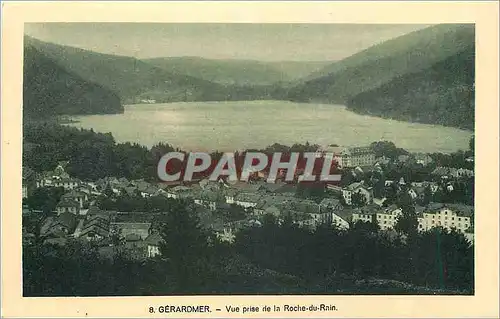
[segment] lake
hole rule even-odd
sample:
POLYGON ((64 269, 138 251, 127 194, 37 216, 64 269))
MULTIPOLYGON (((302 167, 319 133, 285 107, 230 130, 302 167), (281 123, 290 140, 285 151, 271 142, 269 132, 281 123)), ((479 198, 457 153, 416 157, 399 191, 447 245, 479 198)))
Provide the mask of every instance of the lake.
POLYGON ((356 114, 339 105, 309 104, 280 101, 242 101, 240 102, 187 102, 160 104, 141 104, 125 106, 125 114, 107 115, 73 116, 79 122, 67 124, 75 127, 90 128, 97 132, 111 132, 118 142, 135 142, 149 147, 159 142, 166 142, 187 151, 232 151, 240 149, 261 148, 276 143, 289 145, 308 142, 323 145, 336 144, 346 146, 363 146, 375 141, 384 140, 392 141, 398 146, 413 152, 451 152, 461 149, 466 150, 473 132, 442 126, 411 123, 356 114))

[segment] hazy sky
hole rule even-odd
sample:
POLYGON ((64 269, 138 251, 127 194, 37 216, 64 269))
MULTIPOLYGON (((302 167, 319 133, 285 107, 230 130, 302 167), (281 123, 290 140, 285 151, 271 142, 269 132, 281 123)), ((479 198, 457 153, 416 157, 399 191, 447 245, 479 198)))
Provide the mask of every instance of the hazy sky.
POLYGON ((25 33, 40 40, 82 48, 104 53, 132 56, 143 58, 175 56, 196 56, 219 59, 228 58, 262 60, 292 60, 305 61, 338 60, 378 43, 425 27, 425 25, 378 25, 334 24, 162 24, 128 23, 25 23, 25 33))

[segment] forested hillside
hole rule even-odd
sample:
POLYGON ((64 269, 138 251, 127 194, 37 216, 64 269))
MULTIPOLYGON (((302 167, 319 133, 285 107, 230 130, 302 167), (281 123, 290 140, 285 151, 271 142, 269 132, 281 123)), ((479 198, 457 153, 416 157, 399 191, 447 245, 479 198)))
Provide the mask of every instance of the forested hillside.
POLYGON ((354 111, 377 116, 393 118, 413 122, 432 123, 474 130, 474 47, 472 46, 466 50, 419 72, 399 77, 378 88, 361 93, 347 101, 347 106, 354 111))
POLYGON ((473 128, 473 99, 475 30, 474 25, 463 25, 443 24, 423 29, 374 46, 331 65, 314 74, 305 82, 289 90, 288 98, 295 101, 346 104, 352 109, 362 113, 433 124, 441 124, 465 128, 473 128))
POLYGON ((66 70, 31 46, 25 46, 23 83, 23 111, 26 116, 33 117, 44 117, 62 114, 84 114, 117 113, 123 112, 123 107, 118 96, 113 92, 94 83, 88 81, 66 70))
POLYGON ((285 84, 306 76, 326 65, 330 63, 322 61, 284 61, 274 62, 247 60, 217 59, 208 59, 197 57, 166 57, 142 60, 145 62, 174 74, 186 75, 222 84, 245 86, 254 85, 270 85, 280 83, 285 84))

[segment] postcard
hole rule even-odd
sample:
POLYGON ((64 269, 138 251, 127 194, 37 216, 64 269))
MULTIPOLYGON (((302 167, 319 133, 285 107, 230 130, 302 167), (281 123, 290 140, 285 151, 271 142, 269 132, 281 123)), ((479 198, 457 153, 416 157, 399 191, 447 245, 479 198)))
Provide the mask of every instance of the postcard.
POLYGON ((498 2, 247 2, 7 2, 2 8, 2 313, 6 317, 259 318, 313 317, 322 318, 498 318, 498 2))

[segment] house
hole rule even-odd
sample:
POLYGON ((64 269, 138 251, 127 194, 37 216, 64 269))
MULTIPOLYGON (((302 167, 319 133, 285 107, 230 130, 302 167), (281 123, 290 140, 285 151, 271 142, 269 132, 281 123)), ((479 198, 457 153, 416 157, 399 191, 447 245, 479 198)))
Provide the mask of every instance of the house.
POLYGON ((253 210, 256 215, 260 215, 271 214, 275 216, 279 216, 281 209, 279 208, 282 204, 287 203, 295 200, 287 196, 276 194, 278 195, 272 195, 268 194, 262 196, 253 210))
POLYGON ((84 205, 89 199, 89 195, 86 193, 81 191, 73 190, 68 193, 62 195, 61 199, 75 202, 79 203, 81 209, 84 205))
POLYGON ((73 178, 54 178, 52 182, 53 186, 56 187, 63 187, 66 191, 75 189, 76 188, 80 185, 81 181, 79 179, 73 178))
POLYGON ((23 180, 22 189, 22 197, 23 199, 27 198, 29 194, 28 193, 28 187, 24 182, 23 180))
POLYGON ((144 241, 147 247, 147 257, 149 258, 153 258, 157 256, 161 255, 160 248, 160 244, 163 240, 159 233, 155 232, 147 237, 144 241))
POLYGON ((424 166, 426 166, 432 163, 433 161, 433 160, 428 154, 422 153, 414 153, 413 156, 415 163, 424 166))
POLYGON ((395 205, 391 205, 391 206, 382 211, 377 211, 375 217, 377 222, 381 230, 393 229, 402 213, 402 210, 396 206, 395 205))
POLYGON ((352 223, 355 223, 359 221, 366 222, 370 222, 374 223, 377 221, 376 216, 377 212, 381 210, 377 206, 373 205, 369 205, 363 207, 352 210, 352 218, 351 216, 352 223))
POLYGON ((362 182, 358 182, 350 184, 350 185, 343 189, 342 188, 342 193, 344 200, 347 205, 352 205, 352 196, 355 192, 356 193, 363 195, 367 204, 371 203, 373 199, 373 191, 371 187, 365 187, 363 181, 362 182))
POLYGON ((28 197, 33 189, 36 188, 36 176, 34 171, 28 167, 22 167, 22 197, 23 199, 28 197))
POLYGON ((468 229, 472 227, 473 222, 474 210, 472 206, 457 204, 437 204, 435 203, 428 206, 418 219, 419 223, 418 227, 420 231, 426 231, 435 227, 442 227, 448 230, 453 228, 462 233, 465 233, 468 229))
POLYGON ((80 209, 80 205, 78 202, 71 200, 67 199, 63 199, 57 204, 56 209, 58 215, 67 212, 71 213, 75 215, 79 214, 80 209))
POLYGON ((142 240, 148 237, 150 233, 151 223, 147 222, 111 222, 111 227, 117 229, 125 239, 129 235, 136 235, 142 240))
POLYGON ((347 209, 341 209, 343 210, 336 211, 333 213, 332 226, 333 226, 340 229, 349 229, 350 225, 350 223, 352 220, 352 211, 347 209))
MULTIPOLYGON (((460 176, 459 170, 455 168, 445 167, 443 167, 439 166, 441 167, 436 167, 431 173, 432 176, 438 177, 442 179, 448 179, 454 177, 456 178, 460 176)), ((468 174, 465 171, 461 170, 460 172, 463 174, 468 174)), ((470 171, 472 174, 473 175, 473 171, 470 171)))
POLYGON ((342 159, 343 167, 356 167, 358 166, 365 167, 374 165, 375 161, 375 155, 371 147, 351 147, 342 155, 342 159))
POLYGON ((71 213, 65 212, 56 217, 49 217, 42 226, 40 230, 40 235, 47 237, 65 237, 74 233, 77 225, 77 219, 75 215, 71 213))
POLYGON ((178 199, 183 198, 187 198, 192 196, 192 193, 191 188, 181 185, 177 185, 179 186, 173 186, 175 187, 165 189, 166 194, 162 194, 166 197, 169 198, 178 199))
POLYGON ((311 200, 297 200, 296 198, 296 200, 284 202, 283 204, 279 205, 283 212, 284 211, 291 211, 295 212, 299 214, 321 214, 319 205, 315 202, 311 200))
POLYGON ((366 167, 374 165, 376 160, 373 151, 370 147, 353 147, 349 148, 334 146, 329 146, 325 148, 317 151, 316 153, 329 154, 333 154, 333 160, 337 163, 339 167, 346 168, 350 168, 359 166, 366 167))
POLYGON ((256 193, 242 192, 243 193, 239 193, 236 195, 234 203, 240 206, 247 208, 251 207, 255 207, 259 201, 261 197, 261 195, 256 193))
POLYGON ((472 170, 460 168, 453 172, 452 176, 456 178, 467 177, 473 177, 474 175, 474 171, 472 170))
POLYGON ((202 205, 208 208, 213 211, 217 209, 217 204, 223 202, 223 196, 219 192, 207 189, 202 191, 197 195, 195 195, 194 202, 199 205, 202 205))
POLYGON ((231 188, 227 188, 224 193, 225 201, 227 204, 234 204, 235 202, 235 198, 236 196, 239 192, 239 190, 231 188))
POLYGON ((104 239, 109 237, 110 233, 110 219, 99 215, 95 215, 86 220, 85 220, 81 228, 75 236, 84 239, 88 241, 100 241, 104 239))

